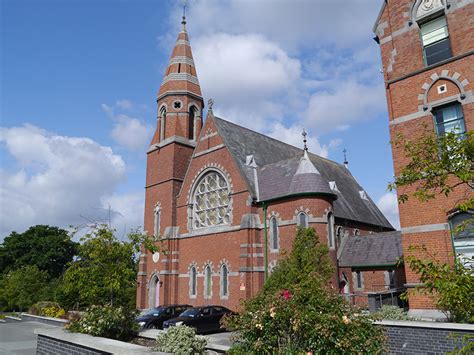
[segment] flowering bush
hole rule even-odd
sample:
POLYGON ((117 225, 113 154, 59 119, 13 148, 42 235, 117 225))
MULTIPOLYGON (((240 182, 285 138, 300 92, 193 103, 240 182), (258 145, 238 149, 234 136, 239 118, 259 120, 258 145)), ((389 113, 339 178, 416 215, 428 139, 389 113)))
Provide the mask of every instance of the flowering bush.
POLYGON ((405 310, 396 306, 390 305, 383 305, 379 310, 371 315, 373 319, 379 320, 383 319, 392 320, 409 320, 410 318, 405 310))
POLYGON ((207 337, 196 335, 195 330, 187 326, 182 325, 169 328, 166 332, 162 333, 157 337, 155 350, 165 352, 176 354, 203 354, 207 341, 207 337))
POLYGON ((56 318, 60 318, 64 316, 65 315, 65 311, 58 303, 49 301, 41 301, 37 303, 30 307, 29 312, 31 314, 36 315, 56 318))
POLYGON ((129 340, 137 334, 138 326, 135 321, 137 314, 136 310, 130 310, 123 307, 116 307, 109 305, 104 306, 93 306, 87 309, 85 313, 80 320, 71 322, 68 327, 69 331, 84 333, 96 336, 104 337, 121 340, 129 340))
POLYGON ((254 298, 244 303, 244 311, 238 315, 224 319, 226 327, 237 331, 236 344, 231 350, 235 353, 303 353, 307 352, 347 354, 358 353, 375 353, 383 351, 384 337, 381 329, 373 325, 370 318, 361 314, 344 301, 336 291, 328 286, 332 271, 331 263, 329 259, 327 247, 319 243, 318 238, 313 229, 299 229, 290 255, 281 261, 273 272, 262 291, 254 298))

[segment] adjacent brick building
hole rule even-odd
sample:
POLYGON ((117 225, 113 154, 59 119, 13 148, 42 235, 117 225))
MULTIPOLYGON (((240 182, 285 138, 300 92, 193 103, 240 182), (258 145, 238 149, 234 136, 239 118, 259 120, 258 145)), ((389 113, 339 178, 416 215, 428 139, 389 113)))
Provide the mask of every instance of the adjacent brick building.
MULTIPOLYGON (((266 276, 275 265, 283 249, 290 250, 297 225, 314 227, 321 241, 328 244, 334 265, 338 266, 338 249, 343 239, 371 233, 394 231, 391 225, 345 166, 274 139, 214 116, 210 99, 206 121, 202 115, 204 103, 183 18, 183 28, 179 35, 157 97, 158 111, 156 130, 148 153, 147 164, 144 229, 151 235, 155 235, 163 251, 153 255, 143 250, 140 260, 138 279, 137 306, 143 309, 161 304, 186 303, 194 305, 219 304, 236 309, 241 301, 254 295, 262 286, 266 276)), ((353 280, 341 280, 342 273, 336 273, 333 280, 334 288, 344 281, 350 284, 353 280)))
MULTIPOLYGON (((376 39, 380 45, 388 106, 390 134, 392 141, 400 134, 406 139, 414 140, 425 134, 434 132, 439 135, 453 130, 461 135, 474 128, 474 98, 473 94, 474 68, 474 0, 385 0, 374 27, 376 39)), ((453 262, 453 252, 474 255, 474 235, 468 232, 458 235, 453 234, 454 227, 471 216, 467 213, 459 213, 455 207, 461 201, 473 196, 473 190, 468 186, 459 186, 449 197, 441 196, 428 202, 421 202, 413 198, 399 206, 403 249, 406 255, 410 245, 425 245, 433 255, 444 262, 453 262)), ((430 316, 435 317, 439 315, 433 308, 432 300, 428 297, 415 294, 412 288, 419 284, 418 276, 406 268, 407 286, 412 289, 409 298, 410 312, 415 315, 430 316)), ((408 161, 402 150, 393 146, 394 174, 398 174, 408 161)), ((413 188, 402 188, 398 193, 413 193, 413 188)))

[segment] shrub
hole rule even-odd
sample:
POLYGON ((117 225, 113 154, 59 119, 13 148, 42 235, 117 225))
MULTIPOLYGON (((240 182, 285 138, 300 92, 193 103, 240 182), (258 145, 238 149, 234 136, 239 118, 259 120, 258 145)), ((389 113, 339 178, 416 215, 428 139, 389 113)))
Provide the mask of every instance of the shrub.
POLYGON ((29 312, 30 314, 49 317, 58 318, 59 318, 65 315, 65 311, 58 303, 49 301, 40 301, 30 307, 29 312))
POLYGON ((182 325, 169 328, 166 332, 160 334, 156 339, 156 345, 155 350, 158 351, 176 354, 203 354, 207 341, 207 337, 196 335, 195 330, 187 326, 182 325))
POLYGON ((376 320, 380 320, 384 319, 389 320, 409 320, 410 318, 405 310, 396 306, 390 305, 383 305, 378 311, 372 314, 372 318, 376 320))
POLYGON ((348 354, 357 353, 377 353, 383 350, 384 340, 383 331, 372 324, 372 319, 359 313, 359 311, 353 308, 328 285, 332 272, 327 246, 320 244, 314 229, 299 229, 290 255, 282 260, 273 272, 262 291, 255 297, 244 303, 244 311, 239 315, 226 318, 224 322, 226 327, 237 331, 232 353, 286 353, 290 354, 307 352, 348 354))
POLYGON ((454 265, 442 263, 436 260, 436 255, 430 254, 426 247, 410 246, 410 252, 418 254, 405 255, 405 263, 409 265, 410 269, 419 275, 420 281, 424 286, 418 287, 414 290, 424 294, 428 294, 434 296, 436 308, 444 312, 448 320, 457 323, 469 323, 474 324, 474 281, 472 266, 474 263, 474 257, 454 257, 454 265))
POLYGON ((77 321, 73 321, 68 325, 68 329, 73 332, 78 332, 97 336, 126 341, 131 339, 137 334, 138 326, 135 321, 137 314, 137 310, 132 310, 122 307, 116 307, 109 305, 104 306, 93 306, 87 309, 83 316, 77 321))

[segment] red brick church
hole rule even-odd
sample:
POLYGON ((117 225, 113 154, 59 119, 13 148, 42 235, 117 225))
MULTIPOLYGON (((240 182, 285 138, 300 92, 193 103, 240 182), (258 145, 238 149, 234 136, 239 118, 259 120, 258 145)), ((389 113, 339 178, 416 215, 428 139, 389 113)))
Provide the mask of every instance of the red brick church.
POLYGON ((265 279, 277 262, 283 250, 290 250, 297 226, 313 227, 323 243, 327 243, 338 273, 334 277, 334 287, 344 285, 344 293, 354 293, 387 284, 393 281, 397 258, 401 255, 400 234, 396 232, 346 166, 310 153, 304 144, 300 149, 215 116, 212 110, 213 101, 209 100, 207 118, 203 118, 204 102, 183 17, 183 26, 175 45, 157 97, 158 109, 156 128, 147 156, 147 166, 144 229, 161 241, 161 245, 166 252, 155 253, 143 252, 140 258, 138 278, 137 307, 142 309, 164 304, 185 303, 193 305, 220 304, 236 309, 242 300, 250 297, 260 290, 265 279), (359 254, 353 255, 353 250, 360 250, 359 254))

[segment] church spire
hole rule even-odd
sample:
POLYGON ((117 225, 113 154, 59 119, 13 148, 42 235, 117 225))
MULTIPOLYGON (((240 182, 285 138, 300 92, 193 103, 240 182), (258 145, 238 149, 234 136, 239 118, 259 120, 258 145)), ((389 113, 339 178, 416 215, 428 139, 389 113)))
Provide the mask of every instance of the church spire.
POLYGON ((158 99, 160 99, 168 94, 176 94, 177 92, 181 94, 190 94, 202 99, 202 94, 194 62, 191 48, 186 28, 186 23, 185 6, 183 9, 182 23, 182 28, 179 34, 171 55, 158 95, 158 99))

